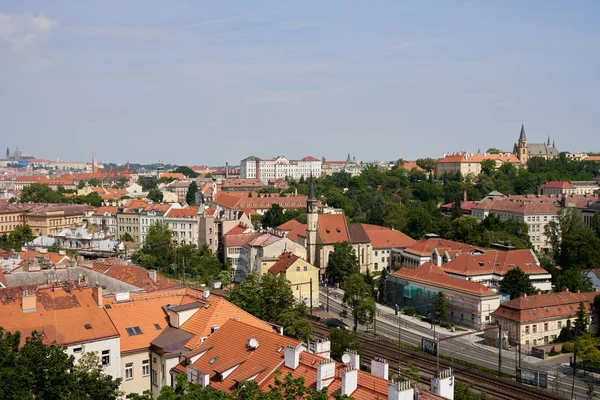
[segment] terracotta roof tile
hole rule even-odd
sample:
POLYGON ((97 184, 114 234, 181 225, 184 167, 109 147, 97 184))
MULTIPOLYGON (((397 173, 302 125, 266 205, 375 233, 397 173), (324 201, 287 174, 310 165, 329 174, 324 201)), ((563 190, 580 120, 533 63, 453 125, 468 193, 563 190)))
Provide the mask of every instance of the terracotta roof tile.
POLYGON ((156 282, 151 279, 148 270, 138 265, 134 265, 122 264, 122 261, 117 259, 106 259, 101 263, 94 263, 94 270, 105 275, 132 285, 149 292, 180 287, 182 286, 181 282, 173 279, 162 276, 158 274, 156 282))
POLYGON ((328 244, 344 242, 349 242, 351 241, 344 214, 318 214, 318 220, 319 234, 323 243, 328 244))
POLYGON ((402 169, 410 171, 414 169, 415 169, 418 171, 425 171, 420 167, 413 161, 406 161, 398 168, 401 169, 402 169))
POLYGON ((508 162, 518 164, 520 164, 520 160, 512 153, 493 154, 486 154, 476 153, 476 154, 464 152, 461 152, 449 155, 448 155, 438 160, 438 163, 480 163, 486 160, 490 159, 496 161, 500 161, 504 163, 508 162))
POLYGON ((186 208, 172 208, 165 214, 165 218, 185 218, 190 219, 198 218, 198 214, 199 208, 198 206, 190 206, 186 208))
POLYGON ((580 302, 584 302, 587 311, 591 312, 593 300, 598 293, 594 292, 580 293, 561 292, 559 293, 551 293, 520 297, 504 303, 490 315, 494 317, 523 322, 528 321, 535 321, 549 318, 566 317, 574 317, 579 309, 580 302))
POLYGON ((558 188, 569 189, 573 189, 576 187, 569 182, 561 181, 550 181, 541 186, 548 188, 558 188))
POLYGON ((392 275, 410 281, 415 281, 453 290, 462 291, 478 295, 494 295, 495 293, 484 285, 477 282, 452 277, 445 273, 442 269, 431 263, 425 263, 415 269, 405 268, 401 268, 392 275))
POLYGON ((275 275, 287 271, 288 267, 289 269, 293 263, 297 261, 300 257, 295 255, 290 252, 286 252, 279 256, 279 259, 269 268, 268 272, 275 275))
POLYGON ((526 274, 548 274, 548 272, 540 266, 538 261, 531 250, 519 250, 505 251, 491 250, 481 254, 471 254, 463 253, 457 256, 450 261, 442 265, 441 269, 448 273, 457 275, 470 276, 484 275, 493 274, 502 276, 510 270, 518 266, 526 274))
POLYGON ((370 239, 373 249, 396 248, 405 248, 414 245, 416 241, 400 231, 375 225, 366 224, 362 224, 363 227, 370 239))
POLYGON ((438 238, 426 238, 416 242, 412 245, 406 248, 405 251, 412 254, 423 256, 430 256, 436 248, 440 254, 447 250, 455 250, 461 252, 471 252, 482 249, 481 248, 467 244, 444 239, 438 238))
POLYGON ((10 301, 4 296, 0 296, 0 319, 2 327, 11 332, 20 331, 22 335, 22 344, 33 330, 43 333, 43 342, 49 344, 55 341, 61 345, 66 345, 89 342, 107 338, 117 337, 118 333, 103 309, 98 307, 92 295, 92 288, 88 287, 79 289, 74 285, 70 284, 70 291, 66 292, 63 287, 53 288, 41 288, 35 292, 37 310, 33 312, 23 312, 21 308, 22 297, 21 288, 11 291, 13 297, 10 301), (90 324, 91 329, 86 329, 85 324, 90 324))

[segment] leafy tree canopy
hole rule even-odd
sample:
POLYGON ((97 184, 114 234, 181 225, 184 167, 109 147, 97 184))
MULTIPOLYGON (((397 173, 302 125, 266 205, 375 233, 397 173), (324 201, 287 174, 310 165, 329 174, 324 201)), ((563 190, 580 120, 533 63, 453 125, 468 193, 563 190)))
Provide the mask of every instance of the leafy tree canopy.
POLYGON ((517 298, 525 294, 529 295, 534 294, 536 290, 527 274, 525 274, 518 266, 505 273, 500 283, 500 291, 503 293, 510 294, 510 298, 513 299, 517 298))
POLYGON ((349 242, 343 242, 334 244, 334 249, 329 257, 326 269, 326 276, 330 283, 340 283, 344 281, 346 277, 352 274, 359 273, 360 269, 354 248, 352 246, 349 242))
POLYGON ((198 177, 199 174, 197 173, 187 166, 180 166, 174 170, 172 171, 175 173, 181 173, 187 177, 190 178, 194 178, 198 177))
POLYGON ((195 198, 196 194, 198 191, 198 187, 196 182, 192 181, 189 186, 188 189, 186 196, 186 200, 187 204, 191 205, 195 204, 195 198))
POLYGON ((343 303, 351 308, 354 323, 353 330, 356 331, 359 323, 362 324, 372 323, 375 315, 376 307, 372 294, 373 289, 364 279, 362 275, 354 273, 348 277, 344 284, 344 290, 343 303))
POLYGON ((163 194, 160 190, 156 189, 150 189, 148 192, 147 198, 150 200, 152 200, 154 202, 159 203, 163 201, 163 194))

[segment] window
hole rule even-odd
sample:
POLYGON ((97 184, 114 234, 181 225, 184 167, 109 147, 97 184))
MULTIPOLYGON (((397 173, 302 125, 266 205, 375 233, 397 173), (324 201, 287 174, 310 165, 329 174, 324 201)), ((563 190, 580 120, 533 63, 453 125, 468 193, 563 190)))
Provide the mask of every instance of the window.
POLYGON ((528 334, 529 334, 530 331, 529 326, 525 326, 525 333, 528 334))
POLYGON ((110 365, 110 350, 103 350, 101 354, 101 361, 103 366, 106 367, 110 365))
POLYGON ((301 271, 300 270, 300 266, 297 266, 296 269, 297 272, 301 271))
POLYGON ((537 333, 537 324, 533 324, 535 325, 532 325, 532 329, 533 333, 537 333))
POLYGON ((150 375, 150 370, 149 359, 142 361, 142 376, 145 376, 143 377, 150 375))
POLYGON ((158 386, 158 373, 157 371, 153 369, 152 372, 151 380, 153 385, 158 386))
POLYGON ((73 348, 73 353, 81 353, 83 349, 82 348, 80 345, 79 347, 77 347, 73 348))
POLYGON ((378 251, 373 252, 376 253, 373 255, 378 256, 378 251))
POLYGON ((303 268, 304 271, 307 271, 308 270, 306 264, 303 268))
POLYGON ((126 380, 130 380, 133 379, 133 363, 126 363, 125 366, 125 378, 126 380))
POLYGON ((378 270, 378 263, 374 263, 374 269, 377 270, 378 270))
POLYGON ((544 331, 548 331, 549 325, 548 323, 544 323, 544 331))

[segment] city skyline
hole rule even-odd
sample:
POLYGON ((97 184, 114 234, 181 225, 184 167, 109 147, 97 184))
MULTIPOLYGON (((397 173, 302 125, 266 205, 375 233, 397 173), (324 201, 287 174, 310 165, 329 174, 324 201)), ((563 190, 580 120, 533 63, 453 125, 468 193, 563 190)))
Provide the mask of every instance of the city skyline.
POLYGON ((376 4, 251 2, 230 4, 171 2, 119 3, 9 2, 0 13, 0 105, 4 112, 2 131, 7 134, 9 144, 50 159, 76 160, 82 154, 98 153, 103 161, 150 163, 159 160, 181 164, 233 164, 251 154, 267 158, 281 153, 293 159, 308 155, 338 159, 355 153, 365 160, 432 157, 455 151, 484 151, 491 146, 510 152, 524 122, 530 141, 542 143, 550 136, 562 151, 598 151, 600 143, 596 130, 598 119, 593 107, 600 84, 597 74, 600 34, 596 23, 600 9, 596 2, 578 2, 578 8, 557 2, 507 2, 500 4, 435 3, 403 4, 388 1, 376 4))

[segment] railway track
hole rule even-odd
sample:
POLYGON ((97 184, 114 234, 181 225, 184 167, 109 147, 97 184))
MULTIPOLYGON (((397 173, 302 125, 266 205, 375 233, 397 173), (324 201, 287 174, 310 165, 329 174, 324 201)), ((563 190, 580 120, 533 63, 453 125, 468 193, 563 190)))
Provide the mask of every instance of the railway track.
MULTIPOLYGON (((472 385, 475 390, 487 393, 491 399, 504 400, 545 400, 562 399, 549 392, 520 384, 505 378, 490 375, 484 372, 458 364, 452 364, 445 360, 440 359, 440 369, 452 367, 455 375, 455 379, 472 385)), ((386 359, 390 364, 390 368, 401 366, 406 366, 409 362, 420 370, 422 376, 420 381, 429 385, 431 377, 437 372, 437 363, 436 358, 430 355, 416 352, 409 349, 401 348, 396 345, 361 336, 360 341, 363 348, 362 363, 369 366, 372 359, 376 357, 386 359)), ((326 337, 329 333, 330 329, 324 324, 313 322, 314 330, 317 335, 326 337)))

